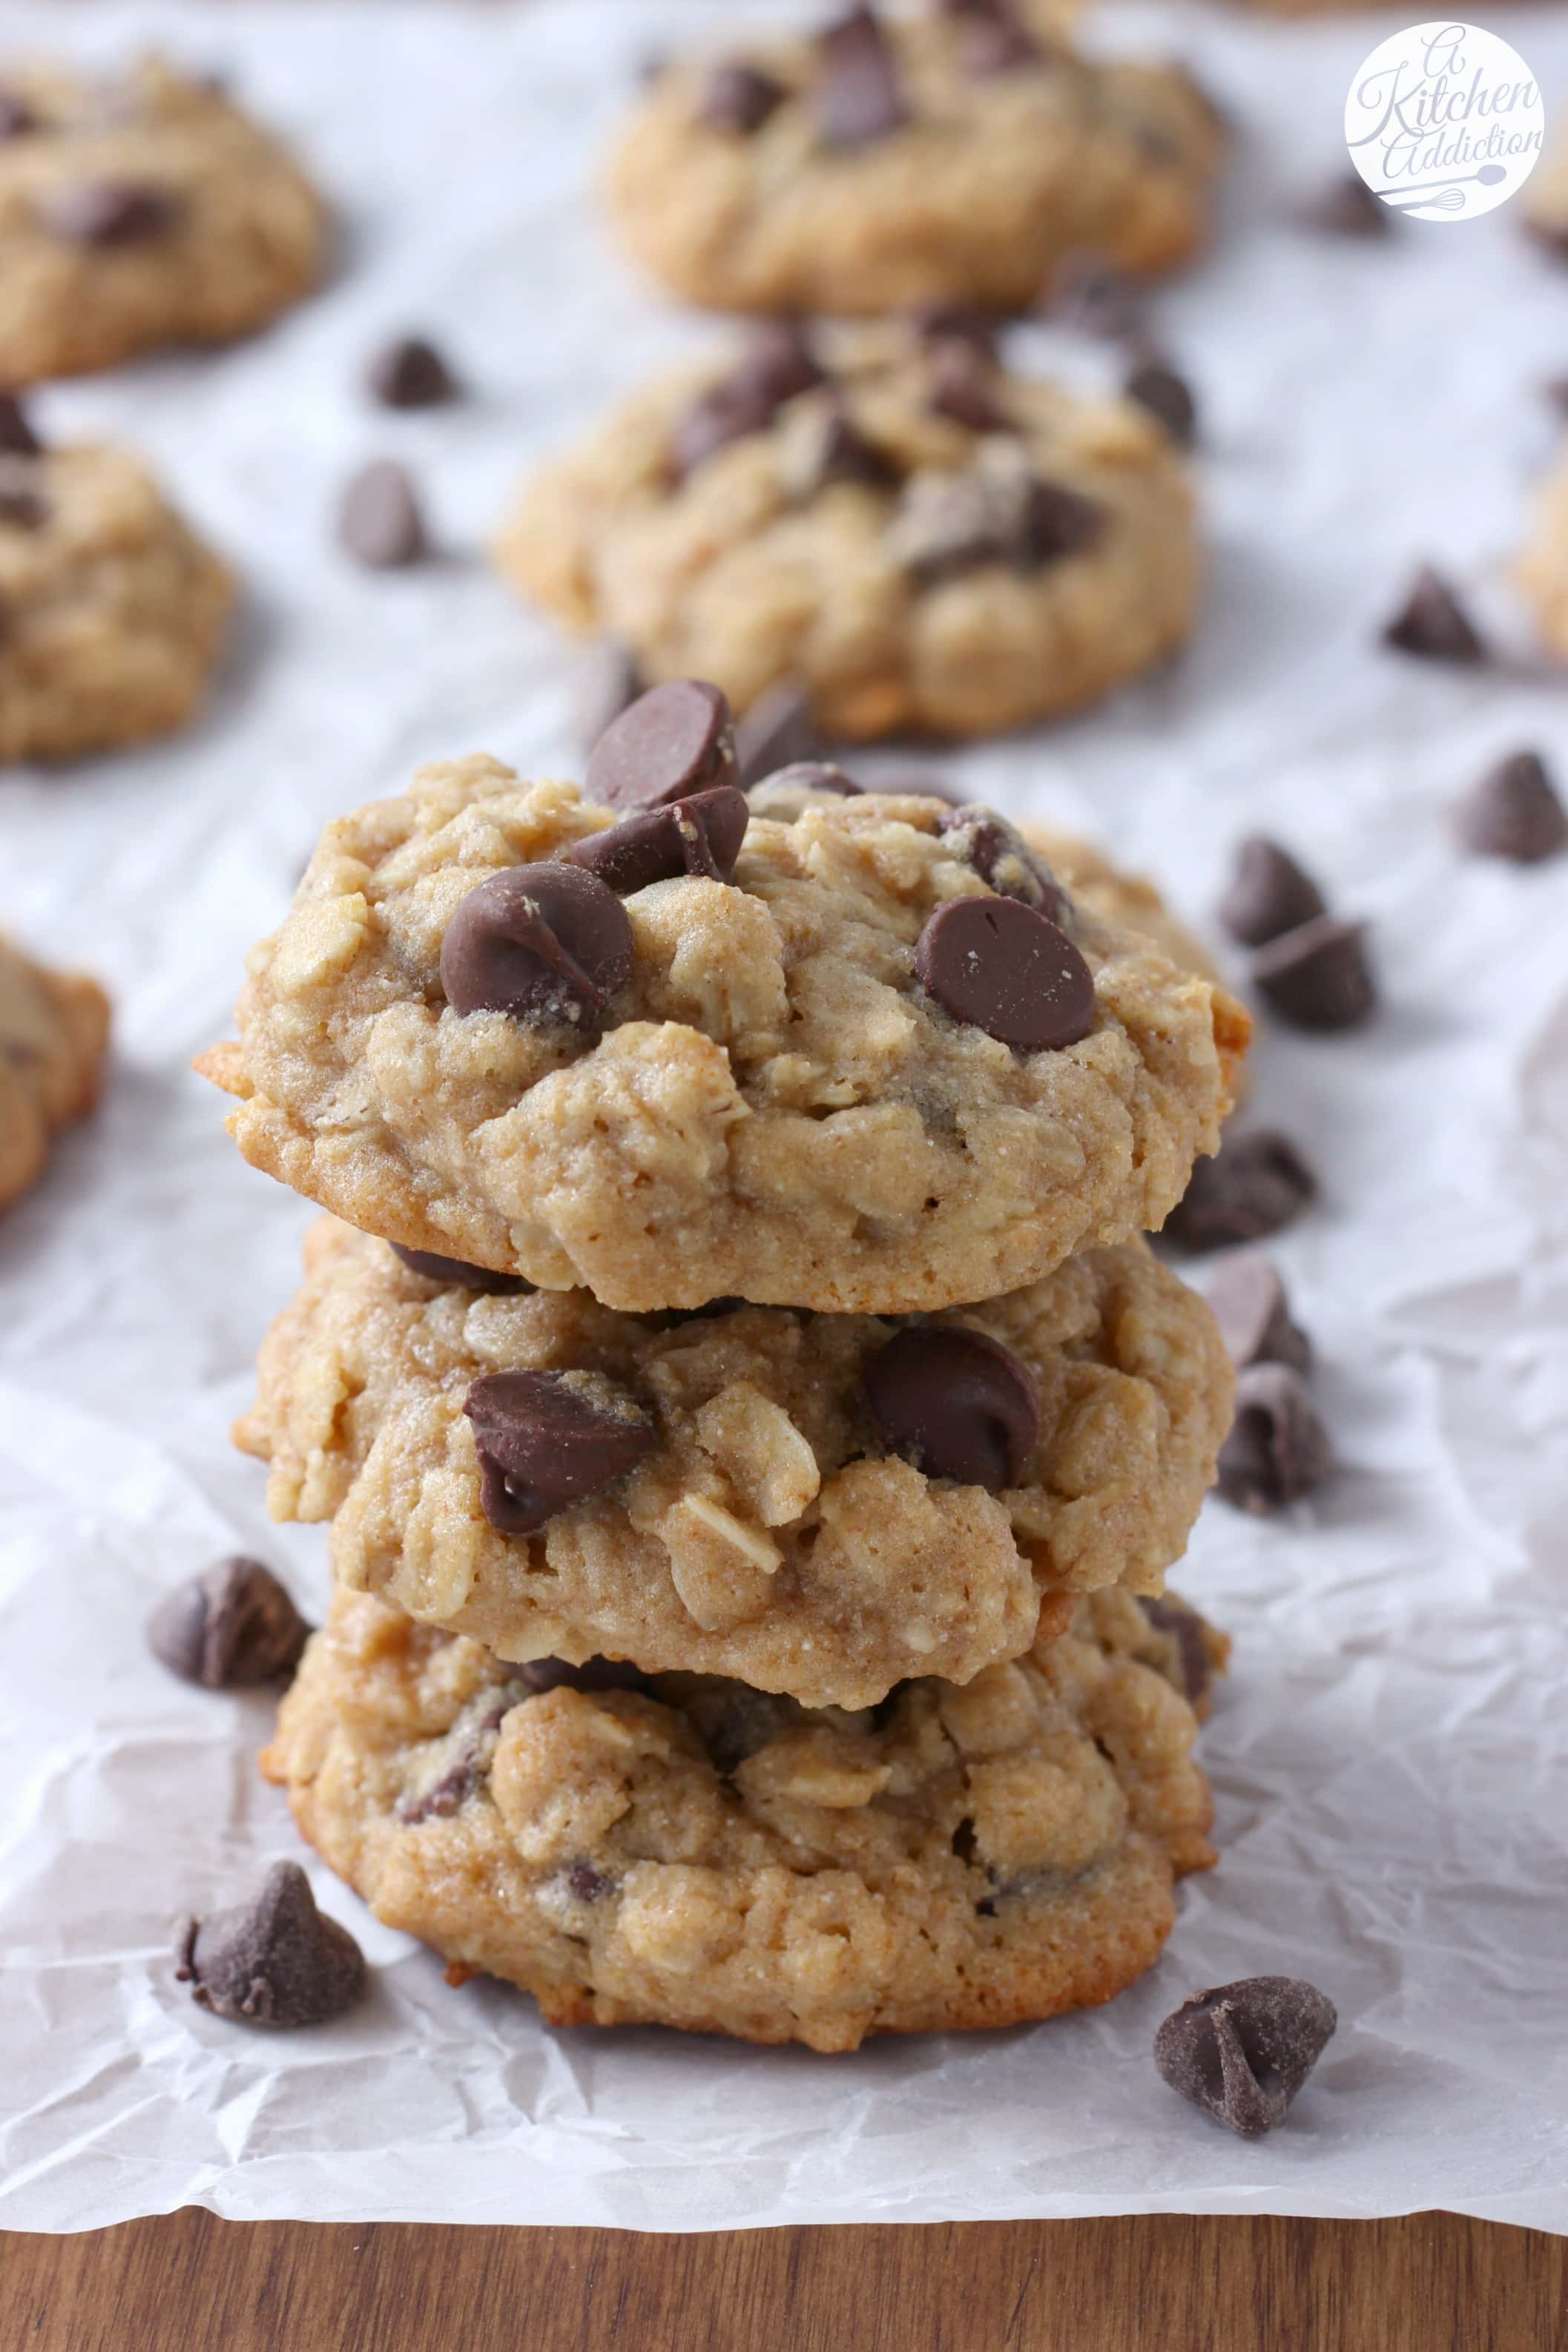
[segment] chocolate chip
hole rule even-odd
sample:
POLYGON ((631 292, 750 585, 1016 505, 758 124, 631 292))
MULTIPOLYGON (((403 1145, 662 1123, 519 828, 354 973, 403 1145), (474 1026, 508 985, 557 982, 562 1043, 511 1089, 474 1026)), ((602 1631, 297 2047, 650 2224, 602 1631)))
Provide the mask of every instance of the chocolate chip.
POLYGON ((1188 1251, 1205 1251, 1236 1243, 1260 1241, 1288 1224, 1317 1192, 1316 1180, 1289 1139, 1275 1131, 1259 1129, 1226 1137, 1219 1155, 1197 1160, 1183 1200, 1171 1211, 1163 1228, 1164 1236, 1188 1251))
POLYGON ((963 69, 971 79, 983 79, 1016 70, 1032 68, 1043 63, 1046 56, 1039 45, 1010 13, 995 5, 983 12, 971 12, 960 33, 959 56, 963 69))
POLYGON ((34 457, 42 453, 42 445, 33 429, 19 399, 14 393, 0 392, 0 455, 17 457, 34 457))
POLYGON ((1292 1320, 1283 1282, 1272 1260, 1260 1252, 1248 1251, 1224 1262, 1206 1295, 1229 1357, 1240 1370, 1263 1361, 1283 1364, 1304 1375, 1310 1368, 1311 1352, 1308 1338, 1292 1320))
POLYGON ((310 1632, 279 1580, 262 1563, 241 1555, 222 1559, 166 1594, 148 1620, 145 1635, 153 1653, 169 1670, 184 1680, 216 1690, 265 1683, 292 1673, 310 1632))
POLYGON ((606 730, 588 761, 584 793, 586 800, 628 812, 651 808, 736 781, 737 762, 729 704, 719 688, 689 678, 658 686, 639 698, 606 730))
POLYGON ((0 143, 31 133, 39 127, 37 117, 33 110, 18 93, 7 88, 0 87, 0 143))
MULTIPOLYGON (((1000 463, 977 465, 957 474, 918 474, 910 482, 889 532, 891 550, 923 586, 936 585, 983 563, 1001 562, 1027 572, 1086 549, 1100 533, 1105 518, 1100 507, 1061 486, 1039 481, 1026 467, 1004 457, 1000 463)), ((1006 445, 992 443, 987 447, 1005 451, 1006 445)))
POLYGON ((632 647, 620 638, 605 637, 594 646, 584 665, 575 700, 574 734, 583 749, 590 753, 605 730, 647 690, 632 647))
POLYGON ((939 300, 917 307, 910 314, 911 326, 923 341, 934 345, 958 341, 970 344, 982 355, 995 360, 1000 320, 996 313, 972 303, 939 300))
POLYGON ((735 742, 739 783, 747 791, 787 766, 819 760, 826 746, 811 717, 811 696, 798 681, 785 677, 765 690, 735 726, 735 742))
POLYGON ((1376 1008, 1376 988, 1366 949, 1366 926, 1322 914, 1270 941, 1256 952, 1252 966, 1253 980, 1282 1018, 1300 1027, 1321 1032, 1340 1031, 1363 1024, 1376 1008))
POLYGON ((1154 2041, 1154 2061, 1164 2082, 1240 2137, 1259 2137, 1279 2124, 1337 2028, 1335 2007, 1310 1983, 1285 1977, 1265 1976, 1233 1982, 1193 1996, 1161 2024, 1154 2041))
POLYGON ((802 1712, 795 1702, 786 1696, 753 1690, 736 1681, 700 1685, 687 1704, 692 1725, 716 1773, 729 1779, 742 1762, 776 1738, 800 1726, 802 1712))
POLYGON ((1142 332, 1142 300, 1131 280, 1096 254, 1080 251, 1065 256, 1036 306, 1055 325, 1111 342, 1133 340, 1142 332))
POLYGON ((864 1397, 879 1434, 889 1450, 912 1462, 926 1475, 998 1491, 1019 1483, 1038 1438, 1040 1415, 1036 1385, 1026 1369, 1009 1349, 983 1332, 952 1326, 917 1326, 903 1329, 869 1360, 863 1374, 864 1397))
POLYGON ((1394 217, 1389 209, 1357 173, 1350 172, 1337 177, 1300 208, 1298 216, 1302 226, 1327 235, 1361 237, 1383 237, 1391 231, 1394 217))
POLYGON ((1547 380, 1542 386, 1542 395, 1559 411, 1568 415, 1568 373, 1547 380))
POLYGON ((1195 399, 1186 380, 1166 362, 1149 360, 1133 368, 1124 381, 1123 394, 1155 417, 1179 447, 1190 447, 1196 438, 1197 413, 1195 399))
POLYGON ((768 121, 787 95, 783 86, 766 73, 740 60, 716 65, 709 78, 697 117, 705 128, 744 136, 753 133, 768 121))
POLYGON ((1426 565, 1418 571, 1405 603, 1384 627, 1382 634, 1384 644, 1418 658, 1472 667, 1488 659, 1487 648, 1452 588, 1434 568, 1426 565))
POLYGON ((377 460, 366 466, 349 481, 340 505, 337 533, 343 549, 363 565, 376 569, 404 568, 418 561, 426 551, 426 541, 420 507, 409 475, 404 467, 393 460, 377 460))
POLYGON ((630 924, 619 899, 599 878, 575 866, 558 861, 516 867, 493 876, 463 898, 447 926, 440 956, 440 976, 448 1004, 460 1015, 482 1010, 500 1011, 529 1023, 566 1022, 585 1029, 596 1024, 609 999, 629 979, 634 953, 630 924))
POLYGON ((593 873, 610 888, 623 897, 663 879, 688 874, 728 883, 731 877, 751 814, 746 799, 735 785, 724 785, 633 815, 608 831, 580 840, 565 854, 569 861, 593 873))
POLYGON ((1464 846, 1478 855, 1499 856, 1521 864, 1533 863, 1558 853, 1568 842, 1568 817, 1543 760, 1531 750, 1510 754, 1491 769, 1455 812, 1456 828, 1464 846))
POLYGON ((520 1664, 511 1671, 536 1695, 563 1685, 588 1694, 616 1690, 641 1691, 647 1687, 647 1677, 628 1661, 595 1656, 577 1665, 553 1656, 520 1664))
POLYGON ((1326 913, 1326 902, 1319 887, 1287 850, 1264 835, 1245 837, 1237 845, 1233 877, 1217 908, 1218 916, 1227 931, 1241 943, 1256 948, 1326 913))
POLYGON ((752 812, 773 822, 793 824, 811 807, 861 795, 862 788, 837 765, 822 761, 800 761, 785 767, 763 779, 747 795, 752 812))
POLYGON ((518 1276, 503 1273, 438 1254, 412 1249, 395 1243, 388 1244, 404 1265, 418 1276, 444 1286, 461 1287, 489 1295, 507 1296, 531 1293, 535 1286, 518 1276))
POLYGON ((997 893, 1039 909, 1060 926, 1071 915, 1070 901, 1042 858, 1010 823, 983 803, 958 806, 938 820, 938 833, 951 855, 970 866, 997 893))
POLYGON ((976 433, 986 434, 1009 430, 1009 420, 994 398, 994 368, 984 352, 973 341, 949 338, 935 343, 932 353, 929 405, 932 412, 946 417, 976 433))
POLYGON ((806 502, 829 487, 847 482, 879 489, 895 488, 903 478, 896 463, 860 431, 837 399, 828 400, 816 414, 802 417, 800 431, 787 438, 783 469, 791 496, 806 502))
POLYGON ((368 387, 374 398, 387 408, 402 410, 427 408, 450 403, 458 396, 460 388, 437 347, 420 337, 405 337, 392 342, 374 361, 368 372, 368 387))
POLYGON ((601 1490, 644 1458, 657 1445, 656 1431, 639 1407, 604 1376, 594 1372, 529 1370, 485 1375, 471 1384, 463 1409, 472 1423, 481 1475, 481 1506, 489 1522, 503 1534, 533 1533, 559 1512, 601 1490))
POLYGON ((1013 897, 967 897, 946 901, 927 920, 915 949, 915 973, 930 995, 953 1018, 1023 1052, 1058 1050, 1082 1040, 1092 1029, 1096 1003, 1093 978, 1081 954, 1054 920, 1013 897))
POLYGON ((1287 1364, 1263 1363, 1247 1367, 1238 1377, 1236 1418, 1217 1458, 1216 1486, 1222 1496, 1236 1507, 1258 1515, 1272 1513, 1313 1490, 1334 1466, 1331 1444, 1300 1373, 1287 1364))
POLYGON ((177 206, 169 193, 155 185, 127 181, 101 180, 69 184, 44 191, 36 200, 36 209, 46 228, 66 242, 95 248, 110 248, 147 242, 164 235, 174 225, 177 206))
POLYGON ((1198 1706, 1206 1696, 1213 1679, 1213 1666, 1201 1619, 1196 1612, 1170 1594, 1160 1598, 1140 1597, 1140 1606, 1150 1625, 1173 1641, 1183 1689, 1190 1706, 1198 1706))
POLYGON ((869 6, 858 6, 817 36, 817 48, 823 73, 815 94, 815 115, 819 138, 829 148, 853 149, 876 142, 900 130, 910 119, 901 93, 896 61, 879 18, 869 6))
POLYGON ((361 1949, 345 1928, 319 1912, 306 1874, 296 1863, 285 1859, 273 1864, 254 1896, 228 1909, 184 1923, 176 1945, 176 1979, 192 1983, 195 2002, 226 2019, 260 2027, 288 2029, 327 2021, 346 2011, 363 1992, 367 1972, 361 1949))
POLYGON ((754 328, 734 368, 702 393, 678 425, 671 438, 669 459, 676 478, 679 480, 731 441, 765 431, 781 407, 799 394, 820 384, 824 377, 803 329, 794 320, 779 318, 754 328))
POLYGON ((1024 569, 1034 569, 1083 552, 1100 538, 1105 523, 1105 512, 1097 503, 1061 485, 1047 481, 1033 481, 1027 486, 1019 535, 1018 561, 1024 569))
POLYGON ((584 1858, 576 1858, 569 1864, 565 1874, 568 1892, 577 1901, 590 1902, 598 1900, 613 1889, 615 1882, 584 1858))
POLYGON ((0 524, 28 530, 40 529, 47 520, 49 508, 39 488, 40 470, 33 458, 0 457, 0 524))

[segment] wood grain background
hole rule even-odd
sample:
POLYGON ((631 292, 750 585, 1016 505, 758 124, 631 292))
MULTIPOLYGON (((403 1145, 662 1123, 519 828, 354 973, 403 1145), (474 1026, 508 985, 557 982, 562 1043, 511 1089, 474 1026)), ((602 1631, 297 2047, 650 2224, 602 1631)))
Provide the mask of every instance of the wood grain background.
POLYGON ((842 2228, 657 2238, 612 2231, 227 2223, 191 2210, 68 2239, 0 2233, 0 2345, 5 2352, 1568 2352, 1568 2240, 1436 2214, 1373 2223, 1155 2217, 1076 2222, 842 2228))

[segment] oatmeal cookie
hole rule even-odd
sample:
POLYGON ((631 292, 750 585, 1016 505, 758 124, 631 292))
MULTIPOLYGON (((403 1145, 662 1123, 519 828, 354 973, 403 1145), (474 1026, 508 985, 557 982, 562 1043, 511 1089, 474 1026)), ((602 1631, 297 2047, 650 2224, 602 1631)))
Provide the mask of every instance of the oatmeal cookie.
POLYGON ((167 344, 231 340, 260 326, 310 289, 322 269, 327 229, 322 204, 285 150, 211 83, 184 78, 160 58, 150 58, 113 82, 89 78, 64 67, 18 64, 0 69, 0 383, 11 385, 112 366, 138 353, 167 344))
MULTIPOLYGON (((1068 1632, 958 1690, 932 1678, 909 1682, 878 1710, 813 1710, 707 1675, 619 1676, 613 1670, 509 1669, 474 1641, 432 1633, 367 1597, 340 1592, 287 1697, 262 1769, 285 1787, 300 1831, 382 1918, 447 1957, 453 1982, 482 1970, 526 1988, 552 2025, 647 2023, 847 2052, 869 2033, 997 2027, 1108 2001, 1153 1962, 1173 1922, 1173 1879, 1212 1864, 1210 1792, 1191 1755, 1197 1725, 1171 1643, 1123 1592, 1081 1601, 1068 1632)), ((1191 1618, 1188 1656, 1211 1672, 1224 1664, 1224 1639, 1191 1618)))
POLYGON ((712 689, 670 685, 642 699, 605 735, 589 768, 589 790, 634 808, 618 824, 566 782, 528 782, 482 755, 425 771, 407 795, 372 804, 328 827, 282 929, 251 953, 237 1044, 214 1048, 199 1066, 239 1100, 229 1125, 247 1160, 369 1233, 640 1312, 731 1297, 836 1311, 910 1312, 987 1297, 1032 1281, 1079 1250, 1157 1227, 1185 1188, 1195 1154, 1214 1150, 1248 1028, 1234 999, 1066 897, 1002 820, 928 799, 852 795, 784 823, 755 815, 728 783, 664 804, 734 758, 712 689), (710 843, 708 804, 727 812, 710 843))
POLYGON ((0 936, 0 1212, 32 1185, 43 1171, 57 1132, 92 1110, 99 1095, 108 1042, 110 1006, 99 983, 82 974, 52 971, 0 936))
POLYGON ((1175 68, 1081 58, 1000 1, 894 17, 861 6, 810 38, 737 43, 660 72, 642 100, 610 158, 605 194, 617 230, 638 260, 679 298, 724 310, 875 314, 931 301, 975 301, 1004 311, 1026 305, 1064 255, 1089 249, 1125 271, 1153 274, 1185 260, 1206 241, 1210 192, 1224 138, 1214 110, 1189 77, 1175 68))
POLYGON ((1568 659, 1568 452, 1566 448, 1541 494, 1534 534, 1516 570, 1519 584, 1534 613, 1542 636, 1555 653, 1568 659))
POLYGON ((1081 705, 1152 667, 1183 642, 1192 627, 1202 572, 1188 471, 1182 454, 1149 411, 1124 398, 1083 395, 1003 366, 986 331, 938 320, 926 331, 902 323, 810 331, 773 322, 731 351, 654 382, 526 483, 497 541, 497 559, 511 582, 568 627, 623 639, 647 684, 691 673, 712 679, 742 710, 787 677, 805 688, 823 734, 844 742, 911 730, 954 738, 990 735, 1081 705))
POLYGON ((614 1654, 651 1670, 690 1665, 818 1704, 870 1704, 914 1672, 961 1681, 1024 1649, 1084 1591, 1117 1581, 1152 1595, 1184 1546, 1230 1423, 1234 1379, 1211 1312, 1140 1244, 1081 1255, 1030 1287, 921 1323, 733 1305, 696 1316, 626 1317, 577 1292, 493 1292, 426 1277, 381 1243, 324 1220, 307 1244, 308 1279, 260 1351, 258 1402, 234 1432, 240 1447, 269 1463, 268 1506, 278 1519, 334 1519, 331 1553, 339 1578, 515 1658, 614 1654))

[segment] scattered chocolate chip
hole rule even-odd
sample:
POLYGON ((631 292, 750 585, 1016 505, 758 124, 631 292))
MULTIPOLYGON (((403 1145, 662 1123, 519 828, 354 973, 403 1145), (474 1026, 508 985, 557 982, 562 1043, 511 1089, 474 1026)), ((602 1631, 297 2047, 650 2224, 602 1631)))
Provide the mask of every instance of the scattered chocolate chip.
POLYGON ((744 137, 757 131, 770 118, 787 95, 783 86, 765 72, 741 60, 719 63, 710 75, 697 115, 703 127, 744 137))
POLYGON ((803 329, 794 320, 779 319, 754 328, 735 366, 698 398, 675 428, 668 454, 675 478, 681 479, 733 440, 763 432, 784 404, 824 381, 803 329))
POLYGON ((1498 856, 1526 865, 1557 854, 1568 842, 1568 816, 1542 758, 1531 750, 1510 754, 1489 771, 1455 811, 1456 829, 1464 846, 1477 855, 1498 856))
POLYGON ((182 1679, 216 1690, 265 1683, 292 1673, 310 1632, 281 1582, 262 1562, 237 1555, 220 1560, 165 1595, 147 1622, 146 1638, 158 1660, 182 1679))
POLYGON ((1154 2042, 1155 2063, 1164 2082, 1240 2137, 1259 2137, 1279 2124, 1337 2028, 1335 2007, 1310 1983, 1286 1977, 1266 1976, 1234 1982, 1191 1997, 1159 2027, 1154 2042))
POLYGON ((531 1293, 535 1286, 518 1276, 503 1273, 438 1254, 416 1250, 394 1243, 388 1244, 405 1267, 422 1277, 445 1286, 461 1287, 490 1295, 504 1296, 531 1293))
POLYGON ((917 307, 910 314, 910 324, 923 341, 935 345, 957 341, 970 344, 981 354, 994 360, 1001 320, 997 313, 971 303, 938 300, 917 307))
POLYGON ((35 209, 46 228, 63 241, 95 248, 108 248, 148 242, 163 235, 174 226, 177 207, 169 193, 155 185, 127 181, 100 180, 68 184, 44 191, 35 199, 35 209))
POLYGON ((574 1899, 585 1902, 597 1901, 613 1889, 615 1882, 584 1858, 576 1858, 569 1864, 565 1874, 568 1891, 574 1899))
POLYGON ((1304 227, 1328 235, 1362 237, 1383 237, 1390 233, 1394 217, 1389 209, 1355 172, 1342 173, 1300 208, 1298 217, 1304 227))
POLYGON ((879 489, 894 489, 903 478, 896 463, 858 429, 837 399, 829 398, 814 413, 801 415, 799 430, 786 435, 782 469, 790 494, 800 502, 806 502, 829 487, 847 482, 879 489))
POLYGON ((1366 948, 1366 926, 1322 914, 1268 942, 1254 954, 1252 978, 1279 1015, 1294 1025, 1324 1033, 1361 1026, 1376 1009, 1376 988, 1366 948))
POLYGON ((1287 1225, 1317 1192, 1316 1180, 1292 1144, 1278 1131, 1258 1129, 1226 1137, 1219 1155, 1196 1160, 1185 1194, 1167 1218, 1163 1234, 1182 1248, 1196 1252, 1264 1239, 1287 1225))
POLYGON ((1281 1363, 1304 1375, 1310 1369, 1311 1351, 1308 1338, 1292 1320, 1284 1284, 1273 1261, 1261 1252, 1248 1251, 1224 1261, 1206 1295, 1229 1357, 1239 1370, 1262 1362, 1281 1363))
POLYGON ((1320 887, 1288 851, 1268 837, 1253 835, 1237 845, 1233 877, 1218 905, 1218 918, 1231 936, 1242 943, 1256 948, 1326 913, 1327 905, 1320 887))
POLYGON ((968 866, 996 892, 1039 909, 1060 926, 1071 914, 1070 902, 1043 858, 1009 822, 984 804, 959 805, 939 820, 938 832, 950 854, 968 866))
POLYGON ((383 405, 396 410, 421 409, 448 404, 459 396, 460 387, 436 345, 420 337, 405 337, 393 341, 373 362, 366 377, 372 396, 383 405))
POLYGON ((42 527, 48 518, 48 505, 40 489, 41 472, 33 458, 0 457, 0 525, 30 530, 42 527))
POLYGON ((1061 485, 1047 481, 1033 481, 1027 486, 1019 536, 1019 559, 1025 569, 1034 569, 1083 552, 1100 538, 1105 523, 1104 510, 1097 503, 1061 485))
POLYGON ((1178 446, 1185 448, 1193 446, 1197 433, 1197 410, 1194 397, 1187 380, 1166 362, 1151 360, 1135 366, 1124 380, 1123 394, 1153 415, 1178 446))
POLYGON ((1092 1029, 1096 1002, 1092 973, 1079 950, 1054 921, 1033 907, 1008 897, 967 897, 946 901, 927 920, 915 948, 915 971, 923 988, 952 1016, 1020 1051, 1058 1050, 1082 1040, 1092 1029))
POLYGON ((1160 1598, 1141 1597, 1139 1606, 1153 1629, 1169 1636, 1175 1646, 1184 1695, 1190 1706, 1197 1707, 1206 1696, 1213 1679, 1213 1665, 1199 1614, 1170 1594, 1160 1598))
POLYGON ((633 1401, 601 1374, 577 1371, 516 1370, 483 1376, 471 1385, 463 1408, 473 1426, 481 1475, 481 1506, 489 1521, 502 1534, 531 1534, 561 1511, 597 1492, 637 1465, 658 1443, 653 1426, 633 1401))
POLYGON ((318 1910, 306 1874, 295 1862, 275 1862, 252 1898, 204 1918, 184 1921, 176 1943, 176 1979, 192 1983, 195 2002, 225 2019, 267 2028, 289 2029, 327 2021, 346 2011, 363 1991, 367 1971, 361 1949, 347 1930, 318 1910))
POLYGON ((489 1009, 531 1023, 563 1021, 584 1028, 594 1026, 612 996, 630 977, 633 956, 632 929, 619 898, 600 879, 574 866, 559 861, 515 867, 493 876, 464 898, 447 925, 440 955, 440 976, 447 1002, 458 1015, 489 1009))
POLYGON ((31 133, 39 127, 34 110, 18 93, 7 88, 0 87, 0 143, 31 133))
POLYGON ((620 638, 607 637, 597 642, 585 661, 575 700, 574 735, 585 751, 590 751, 612 722, 647 690, 631 646, 620 638))
POLYGON ((618 895, 625 896, 664 879, 689 874, 727 883, 731 877, 751 814, 745 795, 734 785, 724 785, 632 815, 608 831, 580 840, 565 854, 569 861, 590 871, 618 895))
POLYGON ((1287 1364, 1263 1363, 1247 1367, 1238 1377, 1236 1418, 1217 1456, 1216 1486, 1222 1496, 1237 1507, 1259 1515, 1272 1513, 1315 1489, 1334 1466, 1331 1444, 1300 1373, 1287 1364))
POLYGON ((585 799, 628 813, 658 806, 737 780, 736 751, 729 706, 721 689, 699 680, 666 682, 640 697, 605 731, 588 760, 584 792, 585 799))
POLYGON ((577 1665, 554 1656, 534 1660, 518 1665, 510 1671, 535 1695, 563 1685, 588 1694, 615 1690, 642 1691, 646 1686, 646 1676, 628 1661, 595 1656, 577 1665))
POLYGON ((751 789, 747 796, 752 812, 773 822, 793 824, 809 809, 828 802, 860 796, 862 788, 837 765, 822 761, 799 761, 774 772, 751 789))
POLYGON ((1434 568, 1426 565, 1418 571, 1405 603, 1383 628, 1384 644, 1416 657, 1436 662, 1474 666, 1488 659, 1488 650, 1452 588, 1434 568))
POLYGON ((1002 562, 1028 572, 1082 551, 1097 538, 1105 521, 1101 509, 1062 486, 1039 481, 1025 467, 1009 463, 989 466, 978 465, 960 473, 916 475, 908 484, 889 533, 891 548, 922 586, 935 586, 983 563, 1002 562))
POLYGON ((403 568, 416 562, 426 551, 426 541, 419 503, 407 470, 395 460, 378 460, 367 465, 350 480, 341 499, 337 532, 342 548, 364 566, 375 569, 403 568))
POLYGON ((910 1461, 927 1475, 999 1491, 1018 1483, 1038 1438, 1040 1414, 1035 1381, 1012 1350, 983 1332, 952 1326, 913 1326, 900 1331, 868 1362, 862 1378, 866 1401, 877 1430, 887 1448, 910 1461))
POLYGON ((1136 340, 1142 332, 1142 300, 1131 280, 1096 254, 1080 251, 1065 256, 1037 303, 1037 310, 1059 327, 1109 341, 1136 340))
POLYGON ((0 392, 0 455, 17 457, 34 457, 42 453, 42 445, 34 431, 19 399, 13 392, 0 392))
POLYGON ((858 6, 816 37, 822 74, 814 97, 818 137, 830 148, 853 149, 876 142, 900 130, 910 119, 900 89, 896 61, 879 20, 870 6, 858 6))
POLYGON ((802 1710, 787 1696, 752 1690, 736 1681, 700 1685, 687 1703, 690 1719, 710 1763, 721 1777, 730 1778, 742 1762, 777 1738, 799 1726, 802 1710))
POLYGON ((805 688, 794 679, 784 678, 763 691, 735 726, 735 742, 739 783, 746 791, 785 767, 819 759, 826 746, 811 717, 811 698, 805 688))
POLYGON ((954 338, 937 341, 932 348, 929 407, 934 412, 976 433, 986 434, 1009 430, 1009 420, 994 397, 994 367, 984 351, 973 341, 954 338))

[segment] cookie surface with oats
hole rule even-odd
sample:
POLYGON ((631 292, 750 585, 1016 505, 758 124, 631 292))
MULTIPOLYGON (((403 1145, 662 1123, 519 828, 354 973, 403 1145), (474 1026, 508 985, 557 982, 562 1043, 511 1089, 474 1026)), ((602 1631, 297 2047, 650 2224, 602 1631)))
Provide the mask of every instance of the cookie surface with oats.
POLYGON ((99 983, 84 975, 58 971, 35 961, 0 935, 0 1212, 5 1210, 39 1178, 58 1132, 92 1110, 100 1092, 110 1027, 110 1004, 99 983))

